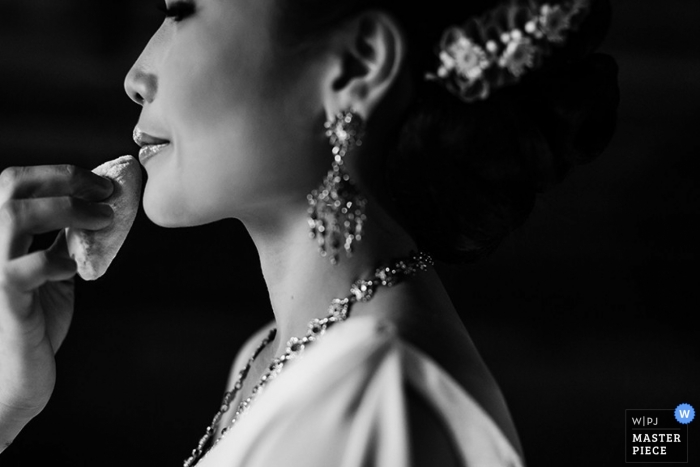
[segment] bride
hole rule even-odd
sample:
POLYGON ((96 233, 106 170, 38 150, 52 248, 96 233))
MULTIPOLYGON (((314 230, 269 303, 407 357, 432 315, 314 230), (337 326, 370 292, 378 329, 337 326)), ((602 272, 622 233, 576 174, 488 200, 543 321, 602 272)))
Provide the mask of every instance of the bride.
MULTIPOLYGON (((610 8, 606 0, 494 0, 411 2, 348 0, 344 2, 271 0, 166 0, 166 18, 126 77, 126 94, 143 109, 133 134, 148 178, 143 199, 146 214, 156 224, 169 227, 197 226, 226 218, 241 219, 257 248, 275 319, 249 339, 233 365, 229 387, 210 424, 185 455, 184 466, 359 465, 405 466, 523 465, 524 453, 502 392, 477 351, 432 266, 434 261, 469 262, 487 254, 528 216, 536 195, 560 180, 574 164, 592 160, 604 149, 614 129, 617 94, 615 61, 595 51, 606 31, 610 8)), ((29 253, 33 235, 65 228, 100 230, 112 225, 115 212, 104 202, 113 192, 112 182, 80 167, 44 166, 6 169, 0 176, 0 451, 49 403, 55 382, 55 356, 69 329, 73 308, 73 279, 77 269, 61 235, 50 249, 29 253)))

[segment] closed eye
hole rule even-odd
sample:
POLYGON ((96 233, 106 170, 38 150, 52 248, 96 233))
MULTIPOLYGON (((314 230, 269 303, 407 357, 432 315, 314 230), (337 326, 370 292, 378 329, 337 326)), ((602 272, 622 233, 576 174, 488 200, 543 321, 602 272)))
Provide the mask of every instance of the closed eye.
POLYGON ((178 1, 167 4, 166 2, 157 4, 157 8, 165 14, 166 18, 170 18, 175 22, 179 22, 192 15, 195 11, 195 7, 194 3, 186 1, 178 1))

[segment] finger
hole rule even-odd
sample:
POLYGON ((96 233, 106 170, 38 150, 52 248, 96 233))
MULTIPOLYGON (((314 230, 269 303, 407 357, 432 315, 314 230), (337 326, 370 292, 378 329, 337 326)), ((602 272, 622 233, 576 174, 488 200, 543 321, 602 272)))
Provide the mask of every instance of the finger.
POLYGON ((56 282, 70 279, 77 273, 77 265, 73 259, 54 254, 45 250, 41 250, 15 259, 8 262, 3 273, 5 286, 9 286, 21 292, 28 292, 34 290, 48 282, 56 282))
POLYGON ((97 175, 86 169, 72 165, 42 165, 44 166, 10 167, 0 172, 0 202, 6 201, 13 198, 33 198, 70 196, 94 202, 101 201, 107 198, 112 194, 114 187, 112 181, 97 175))
POLYGON ((48 249, 49 253, 65 258, 70 258, 70 253, 68 249, 67 239, 66 234, 66 229, 61 229, 58 233, 56 238, 53 243, 48 249))
POLYGON ((10 200, 0 207, 0 258, 14 258, 26 253, 28 239, 33 235, 70 227, 91 230, 99 230, 107 227, 112 223, 114 214, 110 206, 103 204, 90 203, 76 198, 61 197, 59 198, 46 198, 10 200))
POLYGON ((99 230, 110 225, 114 215, 114 211, 109 205, 100 203, 91 203, 80 199, 68 197, 57 197, 55 198, 21 199, 11 200, 0 207, 0 225, 18 232, 32 234, 38 234, 69 227, 91 230, 99 230))

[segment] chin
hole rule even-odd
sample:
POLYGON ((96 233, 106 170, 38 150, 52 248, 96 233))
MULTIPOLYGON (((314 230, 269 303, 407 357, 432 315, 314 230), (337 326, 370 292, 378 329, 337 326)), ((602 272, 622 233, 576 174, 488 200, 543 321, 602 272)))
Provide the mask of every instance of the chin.
POLYGON ((159 226, 167 228, 187 227, 193 225, 188 216, 185 209, 183 209, 183 203, 177 197, 168 195, 161 190, 154 189, 147 184, 143 199, 143 206, 146 216, 154 223, 159 226))
POLYGON ((170 193, 165 190, 155 188, 147 184, 143 199, 143 206, 146 216, 156 225, 167 228, 192 227, 207 224, 220 219, 214 217, 204 209, 197 209, 191 206, 182 196, 182 190, 175 193, 170 193))

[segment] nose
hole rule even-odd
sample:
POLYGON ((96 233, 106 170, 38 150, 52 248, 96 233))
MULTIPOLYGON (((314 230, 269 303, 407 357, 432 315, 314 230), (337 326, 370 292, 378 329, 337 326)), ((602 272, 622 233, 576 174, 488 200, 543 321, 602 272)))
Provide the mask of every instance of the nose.
POLYGON ((156 75, 148 72, 137 62, 130 70, 125 79, 124 85, 126 93, 133 101, 142 106, 147 103, 151 103, 155 98, 157 92, 158 82, 156 75))

